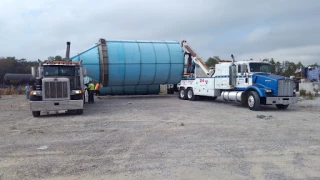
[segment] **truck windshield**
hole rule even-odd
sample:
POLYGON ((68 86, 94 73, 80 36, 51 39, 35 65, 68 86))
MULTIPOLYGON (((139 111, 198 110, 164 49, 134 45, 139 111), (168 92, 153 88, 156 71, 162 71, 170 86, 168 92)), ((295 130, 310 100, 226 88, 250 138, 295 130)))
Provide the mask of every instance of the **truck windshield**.
POLYGON ((75 76, 75 67, 71 66, 44 66, 43 70, 44 72, 44 76, 75 76))
POLYGON ((260 72, 269 73, 271 72, 270 68, 270 64, 264 63, 250 63, 250 72, 260 72))

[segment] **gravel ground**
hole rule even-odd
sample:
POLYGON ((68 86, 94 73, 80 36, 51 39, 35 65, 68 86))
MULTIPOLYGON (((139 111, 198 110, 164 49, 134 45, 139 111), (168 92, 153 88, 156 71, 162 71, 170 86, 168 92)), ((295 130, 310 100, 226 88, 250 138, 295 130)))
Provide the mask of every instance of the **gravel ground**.
POLYGON ((29 105, 24 96, 7 96, 0 98, 0 179, 144 179, 320 179, 320 99, 303 101, 291 106, 286 110, 279 110, 274 107, 265 106, 261 111, 252 111, 241 106, 237 103, 225 102, 219 99, 215 101, 205 100, 195 102, 179 100, 176 95, 159 96, 129 97, 103 97, 95 100, 95 104, 86 104, 83 115, 66 114, 50 115, 34 118, 29 110, 29 105))

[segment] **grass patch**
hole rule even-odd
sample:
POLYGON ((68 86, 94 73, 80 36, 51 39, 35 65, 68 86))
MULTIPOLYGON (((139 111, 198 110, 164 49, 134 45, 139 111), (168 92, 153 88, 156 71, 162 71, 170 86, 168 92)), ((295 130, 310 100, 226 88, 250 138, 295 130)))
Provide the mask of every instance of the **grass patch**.
POLYGON ((314 95, 313 93, 309 91, 307 92, 306 90, 302 89, 299 90, 300 94, 300 96, 307 100, 314 100, 316 96, 317 98, 319 95, 319 90, 318 90, 314 88, 313 91, 314 91, 314 95))
POLYGON ((11 86, 9 87, 0 89, 0 96, 3 95, 24 95, 25 93, 25 88, 24 86, 20 86, 14 87, 16 86, 11 86))
POLYGON ((319 97, 319 90, 314 88, 315 89, 313 89, 315 93, 315 97, 319 97))

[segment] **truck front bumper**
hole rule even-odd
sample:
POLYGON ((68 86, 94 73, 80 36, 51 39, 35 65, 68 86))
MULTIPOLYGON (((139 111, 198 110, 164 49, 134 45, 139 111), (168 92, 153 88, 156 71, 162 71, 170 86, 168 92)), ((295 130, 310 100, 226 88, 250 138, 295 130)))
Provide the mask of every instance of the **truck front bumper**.
POLYGON ((266 97, 266 104, 281 104, 285 105, 297 103, 298 99, 298 97, 266 97))
POLYGON ((72 110, 83 109, 83 100, 65 100, 63 101, 30 101, 30 110, 33 111, 53 111, 68 110, 72 110))

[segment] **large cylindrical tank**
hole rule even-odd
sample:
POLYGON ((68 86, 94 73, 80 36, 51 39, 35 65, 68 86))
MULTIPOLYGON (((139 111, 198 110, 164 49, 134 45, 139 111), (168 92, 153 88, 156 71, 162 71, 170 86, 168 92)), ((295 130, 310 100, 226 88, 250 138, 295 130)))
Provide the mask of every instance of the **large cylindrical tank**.
POLYGON ((87 76, 88 76, 95 81, 102 83, 103 87, 99 90, 104 94, 157 94, 160 92, 160 84, 178 84, 183 75, 184 63, 184 56, 182 47, 178 41, 146 41, 124 40, 108 40, 100 39, 98 43, 87 50, 75 56, 71 57, 72 61, 78 61, 82 60, 82 64, 87 70, 87 76))
POLYGON ((24 85, 28 83, 31 85, 34 81, 34 79, 31 74, 19 74, 7 73, 6 75, 5 73, 4 80, 4 84, 7 85, 24 85))
MULTIPOLYGON (((154 94, 159 94, 160 92, 160 85, 139 85, 137 86, 114 86, 104 87, 100 86, 100 94, 103 95, 144 95, 149 94, 147 95, 154 94)), ((84 84, 90 83, 88 82, 91 80, 93 79, 91 78, 89 78, 88 76, 84 78, 84 84)))
POLYGON ((103 95, 142 95, 159 94, 160 92, 160 85, 139 85, 135 86, 114 86, 104 87, 100 88, 100 94, 103 95))

